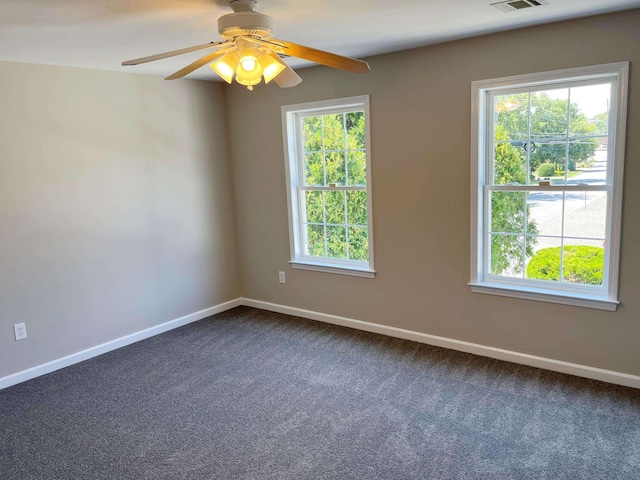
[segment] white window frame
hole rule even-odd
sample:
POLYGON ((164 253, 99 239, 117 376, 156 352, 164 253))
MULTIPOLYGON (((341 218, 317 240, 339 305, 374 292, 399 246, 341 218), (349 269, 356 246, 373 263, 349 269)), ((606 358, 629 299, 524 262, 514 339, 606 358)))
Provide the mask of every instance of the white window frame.
MULTIPOLYGON (((471 278, 469 284, 473 292, 615 311, 618 305, 618 287, 623 181, 629 63, 625 62, 575 68, 472 82, 471 195, 471 278), (568 285, 528 279, 513 279, 490 274, 485 245, 487 241, 488 221, 485 214, 487 199, 484 180, 488 180, 493 148, 491 135, 492 125, 490 97, 493 93, 523 90, 558 85, 569 82, 591 82, 595 80, 612 81, 612 89, 608 137, 608 171, 606 189, 608 195, 607 212, 605 261, 602 287, 568 285)), ((535 190, 561 191, 555 186, 534 186, 535 190)))
POLYGON ((289 263, 294 268, 370 278, 375 277, 374 262, 371 182, 369 95, 351 97, 283 106, 281 110, 284 142, 285 167, 287 186, 287 196, 291 258, 289 263), (368 261, 361 261, 311 256, 305 255, 305 238, 306 234, 302 217, 304 213, 302 195, 304 191, 304 172, 300 123, 302 117, 312 115, 324 115, 334 113, 345 113, 364 110, 365 116, 366 187, 322 187, 323 190, 336 190, 355 189, 366 190, 367 197, 368 261))

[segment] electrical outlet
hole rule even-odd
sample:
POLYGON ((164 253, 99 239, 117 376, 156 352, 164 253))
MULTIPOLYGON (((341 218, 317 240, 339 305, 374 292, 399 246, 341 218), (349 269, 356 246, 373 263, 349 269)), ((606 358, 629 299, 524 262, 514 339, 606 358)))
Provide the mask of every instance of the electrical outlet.
POLYGON ((282 284, 286 283, 285 282, 285 272, 283 271, 279 271, 279 282, 282 284))
POLYGON ((18 324, 14 324, 14 331, 15 339, 16 341, 24 339, 28 338, 27 337, 26 324, 24 323, 20 323, 18 324))

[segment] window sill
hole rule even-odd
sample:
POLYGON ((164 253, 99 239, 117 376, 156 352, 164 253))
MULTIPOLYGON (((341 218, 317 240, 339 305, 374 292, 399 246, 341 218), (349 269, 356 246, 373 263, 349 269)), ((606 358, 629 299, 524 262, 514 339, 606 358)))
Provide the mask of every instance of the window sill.
POLYGON ((596 296, 532 288, 483 283, 468 283, 473 293, 478 293, 496 295, 544 302, 562 304, 603 310, 612 311, 616 311, 619 302, 596 296))
POLYGON ((376 273, 375 270, 364 269, 355 267, 330 265, 312 262, 290 261, 291 268, 298 269, 316 271, 337 274, 354 276, 368 278, 374 278, 376 273))

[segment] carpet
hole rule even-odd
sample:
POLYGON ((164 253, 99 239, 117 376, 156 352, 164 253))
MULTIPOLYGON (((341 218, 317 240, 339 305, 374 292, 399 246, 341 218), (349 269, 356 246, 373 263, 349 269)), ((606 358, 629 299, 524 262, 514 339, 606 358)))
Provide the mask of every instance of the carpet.
POLYGON ((237 308, 0 391, 0 479, 256 479, 640 479, 640 391, 632 389, 246 307, 237 308))

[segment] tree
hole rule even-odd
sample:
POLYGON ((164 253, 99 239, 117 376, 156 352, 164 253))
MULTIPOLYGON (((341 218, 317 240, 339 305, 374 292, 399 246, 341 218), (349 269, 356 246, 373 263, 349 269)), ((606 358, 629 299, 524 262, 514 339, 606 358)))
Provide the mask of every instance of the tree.
MULTIPOLYGON (((491 242, 491 272, 498 275, 511 267, 516 272, 521 272, 524 267, 523 246, 525 226, 525 211, 527 220, 526 225, 526 231, 530 234, 537 234, 537 226, 530 216, 525 192, 493 191, 491 198, 491 232, 500 232, 510 234, 517 233, 523 235, 493 235, 491 242)), ((494 168, 494 183, 503 185, 512 183, 524 184, 526 179, 526 171, 521 150, 508 143, 498 142, 495 147, 494 168)), ((527 258, 533 255, 533 248, 535 244, 535 237, 528 237, 524 251, 527 258)), ((507 133, 502 126, 498 125, 495 132, 496 141, 507 140, 507 133)))
POLYGON ((528 145, 530 153, 530 174, 532 178, 539 165, 546 162, 563 166, 561 170, 568 166, 570 170, 575 169, 575 164, 592 158, 600 141, 596 139, 572 138, 600 133, 595 124, 590 122, 588 117, 580 111, 579 105, 561 98, 552 98, 545 92, 540 93, 526 93, 499 97, 496 109, 498 115, 497 124, 508 134, 505 139, 521 143, 530 141, 533 143, 528 145), (567 159, 567 117, 569 132, 569 155, 567 159))
MULTIPOLYGON (((305 117, 303 124, 303 145, 305 157, 305 185, 326 187, 337 186, 366 186, 365 122, 364 111, 342 114, 333 114, 305 117)), ((332 257, 366 261, 368 257, 367 202, 367 192, 362 190, 306 190, 305 201, 307 222, 308 254, 315 256, 326 256, 332 257)))
POLYGON ((608 112, 603 112, 594 116, 591 120, 591 124, 594 125, 595 133, 605 136, 608 132, 608 112))

